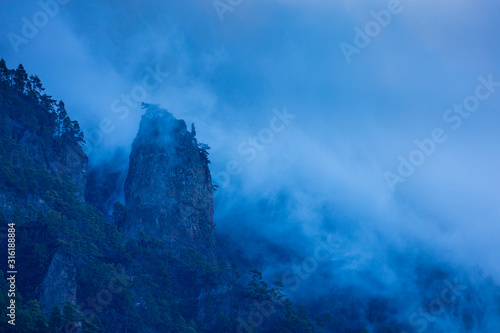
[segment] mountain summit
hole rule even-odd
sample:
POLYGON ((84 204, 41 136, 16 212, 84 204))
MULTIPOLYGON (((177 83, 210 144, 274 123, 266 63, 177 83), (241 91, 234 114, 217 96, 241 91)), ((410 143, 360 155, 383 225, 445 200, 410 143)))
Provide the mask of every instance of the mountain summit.
POLYGON ((146 237, 164 242, 167 250, 173 250, 178 253, 190 248, 197 250, 209 261, 214 261, 215 244, 213 214, 213 193, 211 177, 208 165, 206 146, 197 142, 194 129, 188 132, 185 121, 177 119, 166 110, 154 105, 144 104, 146 111, 142 118, 137 136, 133 143, 130 158, 128 175, 125 184, 125 196, 127 212, 127 219, 125 225, 125 234, 130 238, 146 237))

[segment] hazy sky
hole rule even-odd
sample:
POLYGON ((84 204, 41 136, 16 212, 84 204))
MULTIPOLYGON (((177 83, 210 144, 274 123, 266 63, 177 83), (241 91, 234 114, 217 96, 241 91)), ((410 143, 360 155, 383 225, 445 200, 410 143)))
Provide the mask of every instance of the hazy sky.
POLYGON ((137 102, 157 103, 188 123, 195 122, 199 140, 210 145, 214 183, 221 185, 216 202, 217 229, 249 228, 285 243, 288 235, 304 234, 313 239, 333 221, 356 225, 369 234, 378 233, 396 245, 415 239, 447 260, 479 266, 499 277, 500 189, 500 109, 500 57, 498 3, 484 0, 410 1, 313 0, 153 1, 70 1, 64 4, 45 6, 48 16, 38 1, 5 0, 0 19, 0 51, 10 68, 22 63, 30 74, 38 74, 50 95, 64 100, 71 117, 79 121, 86 133, 92 164, 117 148, 130 149, 142 112, 137 102), (392 188, 385 177, 399 176, 400 156, 419 165, 392 188), (237 220, 243 210, 249 217, 258 217, 264 201, 267 214, 262 218, 237 220), (453 107, 464 102, 470 111, 453 107))

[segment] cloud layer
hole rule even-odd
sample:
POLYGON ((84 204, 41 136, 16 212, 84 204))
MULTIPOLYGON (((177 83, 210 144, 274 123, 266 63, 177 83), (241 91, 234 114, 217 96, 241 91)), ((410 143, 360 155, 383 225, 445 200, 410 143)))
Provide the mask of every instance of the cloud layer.
POLYGON ((0 26, 2 55, 10 67, 22 62, 29 72, 38 74, 51 94, 65 102, 71 116, 79 120, 87 135, 92 164, 116 149, 129 149, 137 130, 141 113, 140 102, 158 103, 186 122, 195 122, 200 141, 211 145, 211 169, 216 183, 222 184, 216 199, 217 232, 240 235, 250 231, 261 236, 267 242, 290 248, 330 233, 341 233, 354 242, 351 254, 356 262, 385 263, 386 248, 408 251, 415 244, 442 261, 465 266, 477 266, 500 280, 498 236, 500 168, 498 132, 500 117, 498 88, 454 131, 442 116, 475 92, 480 75, 500 82, 499 45, 495 43, 500 26, 496 14, 500 6, 489 1, 368 1, 355 0, 335 1, 243 1, 220 14, 210 1, 155 2, 143 3, 129 0, 114 4, 93 0, 59 5, 58 12, 15 52, 7 36, 11 32, 23 37, 23 17, 33 23, 33 15, 43 10, 35 1, 11 1, 6 5, 0 26), (392 192, 383 173, 397 173, 401 156, 407 160, 418 147, 414 141, 429 139, 436 128, 444 129, 448 138, 392 192), (281 131, 270 132, 274 111, 285 108, 295 116, 281 131), (154 88, 146 89, 143 82, 152 71, 163 73, 154 88), (399 9, 385 26, 375 19, 397 4, 399 9), (347 61, 340 44, 346 43, 358 49, 347 61), (241 153, 242 147, 255 149, 255 156, 241 153), (364 32, 364 42, 356 44, 358 31, 364 32), (378 33, 367 30, 378 23, 378 33), (128 109, 117 110, 118 104, 128 109))

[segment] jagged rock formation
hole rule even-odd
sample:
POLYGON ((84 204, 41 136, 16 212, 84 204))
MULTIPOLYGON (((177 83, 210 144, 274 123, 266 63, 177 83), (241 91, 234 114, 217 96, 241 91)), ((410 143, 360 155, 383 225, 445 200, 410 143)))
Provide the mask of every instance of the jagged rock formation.
POLYGON ((48 149, 42 145, 40 138, 36 133, 27 128, 23 128, 13 121, 13 128, 19 128, 19 143, 23 148, 27 154, 33 158, 33 162, 46 168, 55 177, 62 179, 69 180, 76 185, 77 191, 77 195, 83 202, 87 179, 86 175, 88 163, 88 158, 80 146, 68 141, 64 141, 57 146, 53 145, 48 149))
MULTIPOLYGON (((82 149, 83 139, 78 123, 69 119, 62 100, 58 103, 45 93, 40 81, 35 75, 29 77, 21 65, 15 70, 8 70, 4 61, 0 59, 0 222, 16 222, 17 238, 16 254, 26 260, 18 260, 16 268, 24 273, 17 280, 25 298, 37 298, 42 313, 48 315, 55 304, 61 306, 67 302, 76 306, 76 295, 77 285, 74 258, 64 254, 71 241, 70 225, 77 225, 59 214, 73 205, 78 206, 83 205, 86 184, 88 159, 82 149)), ((5 225, 0 223, 1 232, 4 232, 5 225)), ((6 241, 2 236, 0 242, 6 241)))
POLYGON ((127 211, 127 219, 125 229, 126 235, 130 238, 147 237, 163 241, 167 249, 179 252, 192 248, 202 253, 206 260, 213 262, 214 258, 213 190, 206 152, 198 144, 194 134, 188 131, 184 121, 175 119, 172 114, 155 106, 147 105, 147 110, 141 121, 138 134, 133 143, 129 166, 129 171, 125 184, 125 196, 127 211))
MULTIPOLYGON (((15 140, 15 144, 9 147, 10 158, 13 164, 25 168, 34 167, 43 168, 49 171, 52 176, 64 180, 70 180, 76 187, 76 193, 79 199, 83 201, 87 180, 86 171, 87 173, 88 159, 80 146, 70 141, 59 141, 56 145, 54 142, 46 140, 30 127, 23 123, 15 120, 4 114, 2 119, 4 127, 8 129, 8 134, 15 140)), ((49 209, 42 198, 30 191, 26 191, 26 195, 20 195, 19 191, 13 191, 11 186, 5 185, 0 191, 0 206, 6 217, 10 218, 16 208, 32 206, 37 210, 45 212, 49 209)))
MULTIPOLYGON (((271 251, 280 263, 290 263, 294 274, 268 285, 260 272, 238 254, 239 238, 228 242, 219 237, 219 250, 215 259, 212 187, 205 144, 198 144, 194 129, 187 131, 185 122, 158 107, 147 105, 129 160, 130 168, 125 187, 126 207, 113 201, 121 196, 126 171, 125 162, 116 156, 87 174, 87 158, 81 147, 84 142, 78 123, 70 120, 61 101, 57 102, 46 95, 38 77, 27 75, 22 66, 10 71, 0 59, 0 237, 0 245, 7 249, 7 225, 14 222, 16 230, 16 310, 16 332, 175 332, 183 333, 256 332, 368 332, 410 332, 418 328, 414 323, 430 324, 423 319, 433 317, 430 329, 441 332, 498 332, 499 286, 481 273, 473 273, 471 277, 445 263, 429 260, 429 256, 397 251, 387 267, 394 277, 410 272, 412 282, 401 284, 410 288, 403 294, 392 295, 385 289, 378 295, 372 288, 378 280, 368 276, 368 285, 342 283, 328 285, 329 290, 306 299, 309 308, 296 307, 282 292, 287 281, 301 285, 305 296, 308 286, 318 287, 328 278, 340 277, 344 260, 325 260, 314 274, 299 275, 301 267, 306 272, 305 259, 299 267, 297 261, 280 255, 286 248, 271 251), (418 306, 431 308, 430 312, 414 312, 407 322, 407 301, 413 297, 416 311, 418 306), (242 262, 249 276, 239 274, 242 262), (88 178, 87 202, 82 200, 88 178)), ((4 291, 0 296, 0 315, 6 319, 9 298, 4 291)), ((0 273, 0 290, 10 290, 3 269, 0 273)), ((0 322, 0 332, 9 332, 13 329, 5 320, 0 322)))

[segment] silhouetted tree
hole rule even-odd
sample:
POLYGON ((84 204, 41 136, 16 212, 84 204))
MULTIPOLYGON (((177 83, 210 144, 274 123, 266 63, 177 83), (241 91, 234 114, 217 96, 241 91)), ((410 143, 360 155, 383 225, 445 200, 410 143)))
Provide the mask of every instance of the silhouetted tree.
POLYGON ((71 136, 75 141, 77 143, 85 144, 84 137, 83 133, 80 129, 79 123, 76 120, 71 122, 70 133, 71 136))
POLYGON ((6 84, 10 84, 10 72, 6 65, 6 63, 4 59, 2 58, 0 61, 0 80, 6 84))
POLYGON ((68 302, 66 302, 63 308, 63 317, 64 325, 70 327, 78 321, 78 314, 72 305, 68 302))
POLYGON ((256 269, 252 269, 249 273, 251 277, 251 281, 249 283, 247 287, 247 291, 250 297, 254 298, 258 300, 264 300, 270 298, 268 287, 262 276, 262 273, 256 269))
POLYGON ((28 92, 29 96, 36 100, 38 102, 40 101, 42 92, 45 90, 42 85, 41 81, 38 76, 34 75, 36 76, 31 75, 29 81, 29 90, 28 92))
POLYGON ((60 311, 58 306, 56 305, 55 304, 51 311, 48 323, 50 332, 53 333, 59 332, 60 328, 61 328, 63 319, 60 311))
POLYGON ((209 155, 208 150, 211 148, 207 144, 201 143, 198 144, 199 151, 203 159, 208 163, 210 163, 210 159, 209 161, 208 156, 209 155))
POLYGON ((28 79, 28 76, 22 64, 21 63, 15 71, 14 80, 14 86, 20 93, 24 93, 28 79))
POLYGON ((119 202, 115 202, 113 206, 113 214, 112 212, 113 219, 115 223, 118 227, 120 229, 122 228, 125 222, 126 218, 126 207, 122 204, 119 202))

